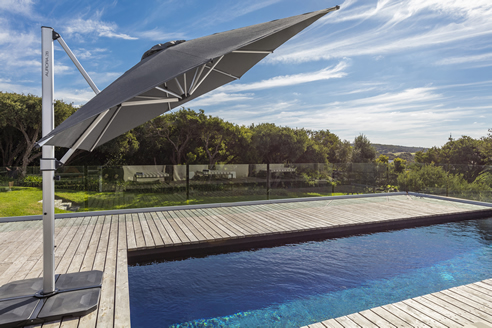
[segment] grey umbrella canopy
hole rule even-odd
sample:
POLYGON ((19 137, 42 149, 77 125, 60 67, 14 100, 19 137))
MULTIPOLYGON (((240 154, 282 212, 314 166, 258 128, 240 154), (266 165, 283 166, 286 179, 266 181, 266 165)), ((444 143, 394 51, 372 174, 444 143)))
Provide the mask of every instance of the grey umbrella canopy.
POLYGON ((331 8, 215 34, 187 41, 176 41, 156 46, 145 53, 142 60, 103 90, 71 116, 38 142, 38 146, 47 145, 83 149, 91 151, 96 147, 168 111, 232 81, 238 79, 257 63, 285 42, 326 14, 340 8, 336 6, 331 8))

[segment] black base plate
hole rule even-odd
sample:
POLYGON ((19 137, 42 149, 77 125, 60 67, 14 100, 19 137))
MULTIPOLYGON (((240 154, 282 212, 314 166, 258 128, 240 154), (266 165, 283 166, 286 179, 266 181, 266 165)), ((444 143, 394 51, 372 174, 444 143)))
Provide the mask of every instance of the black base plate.
POLYGON ((56 281, 55 286, 58 292, 52 295, 42 298, 36 295, 42 293, 42 288, 43 278, 38 278, 11 282, 0 287, 0 328, 13 327, 18 327, 31 324, 35 324, 59 319, 69 316, 82 316, 95 310, 99 301, 102 281, 102 271, 91 271, 58 275, 55 277, 56 281))

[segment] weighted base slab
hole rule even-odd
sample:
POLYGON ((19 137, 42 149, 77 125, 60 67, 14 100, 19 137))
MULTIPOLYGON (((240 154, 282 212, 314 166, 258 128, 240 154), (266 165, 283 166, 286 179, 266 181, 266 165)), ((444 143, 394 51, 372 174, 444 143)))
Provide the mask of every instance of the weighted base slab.
POLYGON ((99 301, 102 281, 102 271, 95 270, 84 272, 74 273, 59 275, 55 276, 55 283, 56 293, 46 297, 42 296, 42 290, 43 278, 29 279, 11 282, 0 287, 0 328, 13 327, 18 327, 26 325, 35 324, 56 320, 69 316, 82 316, 95 310, 99 301))

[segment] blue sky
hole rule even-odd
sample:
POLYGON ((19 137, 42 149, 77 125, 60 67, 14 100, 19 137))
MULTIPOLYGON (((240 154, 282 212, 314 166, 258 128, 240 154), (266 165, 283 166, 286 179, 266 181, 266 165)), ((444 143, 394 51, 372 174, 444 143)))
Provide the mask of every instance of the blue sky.
MULTIPOLYGON (((339 5, 340 11, 330 13, 281 47, 238 80, 190 103, 187 107, 221 117, 236 124, 271 122, 278 125, 317 130, 326 128, 348 141, 363 132, 374 143, 432 147, 444 145, 451 132, 454 137, 466 135, 476 138, 487 135, 487 128, 492 128, 492 4, 489 0, 347 0, 343 1, 299 0, 162 0, 121 1, 0 0, 0 53, 2 60, 0 67, 0 91, 41 95, 41 75, 40 26, 50 26, 60 33, 101 90, 139 61, 143 53, 155 44, 178 39, 188 40, 214 33, 339 5)), ((93 97, 93 93, 59 45, 55 42, 55 98, 81 105, 93 97)))

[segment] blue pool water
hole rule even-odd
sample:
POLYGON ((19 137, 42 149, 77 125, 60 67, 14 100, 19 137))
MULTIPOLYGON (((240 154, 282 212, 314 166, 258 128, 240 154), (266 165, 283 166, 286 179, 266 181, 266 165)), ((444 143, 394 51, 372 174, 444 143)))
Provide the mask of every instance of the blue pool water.
POLYGON ((452 223, 297 244, 176 261, 129 267, 130 298, 132 327, 297 327, 417 296, 492 277, 492 219, 452 223))

